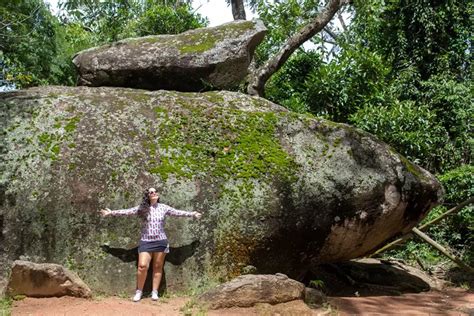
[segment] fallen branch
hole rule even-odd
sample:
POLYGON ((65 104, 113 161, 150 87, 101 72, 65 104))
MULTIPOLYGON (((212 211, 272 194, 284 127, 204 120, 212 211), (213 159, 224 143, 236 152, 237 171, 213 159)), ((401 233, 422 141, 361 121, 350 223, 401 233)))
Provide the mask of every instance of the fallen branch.
POLYGON ((467 265, 458 258, 452 254, 445 248, 436 242, 417 228, 413 228, 412 231, 420 238, 435 248, 444 255, 448 258, 454 262, 461 268, 467 272, 470 273, 474 273, 474 269, 467 265))
MULTIPOLYGON (((472 197, 467 200, 463 202, 451 209, 442 214, 436 218, 418 228, 421 232, 425 230, 429 227, 437 223, 449 215, 454 214, 458 212, 468 205, 474 203, 474 197, 472 197)), ((396 245, 404 242, 414 236, 413 235, 412 232, 410 232, 380 248, 368 257, 373 257, 376 255, 391 249, 396 245)))

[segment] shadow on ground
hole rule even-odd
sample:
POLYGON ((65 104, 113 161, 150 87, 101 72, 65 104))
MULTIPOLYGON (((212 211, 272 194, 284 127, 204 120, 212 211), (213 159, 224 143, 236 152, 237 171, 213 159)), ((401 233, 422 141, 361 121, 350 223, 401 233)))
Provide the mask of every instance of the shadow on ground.
POLYGON ((417 293, 430 290, 430 284, 427 282, 428 276, 424 276, 422 271, 415 272, 401 263, 375 260, 370 259, 368 262, 355 261, 351 261, 335 264, 325 264, 314 267, 308 272, 303 281, 307 286, 314 287, 321 289, 329 296, 371 296, 400 295, 406 293, 417 293))

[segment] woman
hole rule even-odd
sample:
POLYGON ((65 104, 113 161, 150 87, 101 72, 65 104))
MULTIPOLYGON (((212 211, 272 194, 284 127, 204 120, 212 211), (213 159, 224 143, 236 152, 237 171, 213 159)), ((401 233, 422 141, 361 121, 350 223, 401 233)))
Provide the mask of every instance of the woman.
POLYGON ((118 216, 139 215, 142 219, 141 237, 138 250, 139 254, 137 276, 137 286, 135 295, 132 300, 136 302, 140 301, 150 262, 153 262, 152 300, 158 300, 158 290, 161 280, 164 261, 166 255, 169 251, 169 246, 167 237, 164 231, 165 216, 190 217, 201 218, 201 214, 197 212, 190 212, 177 210, 165 204, 159 203, 159 196, 154 188, 149 188, 144 194, 142 203, 138 206, 129 209, 117 210, 104 209, 100 210, 101 216, 118 216))

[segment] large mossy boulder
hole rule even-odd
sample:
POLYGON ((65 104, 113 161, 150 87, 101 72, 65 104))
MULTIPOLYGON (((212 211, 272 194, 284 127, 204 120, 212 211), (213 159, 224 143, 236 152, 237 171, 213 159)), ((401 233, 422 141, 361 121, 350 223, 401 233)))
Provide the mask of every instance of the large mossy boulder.
POLYGON ((131 38, 103 46, 89 49, 79 53, 73 59, 79 74, 78 85, 128 87, 156 90, 161 89, 183 91, 199 91, 213 89, 224 89, 236 85, 245 77, 255 49, 265 36, 266 28, 260 20, 254 21, 235 21, 218 26, 187 31, 177 35, 156 35, 138 38, 131 38))
POLYGON ((5 133, 2 138, 2 169, 0 221, 2 228, 0 255, 2 275, 7 264, 21 256, 29 260, 61 263, 78 273, 91 288, 114 293, 134 287, 136 248, 139 236, 139 218, 99 218, 97 210, 104 207, 123 208, 139 204, 142 190, 153 185, 161 192, 162 202, 180 209, 201 211, 204 215, 200 221, 180 218, 168 220, 167 229, 172 249, 165 268, 167 286, 173 288, 189 287, 216 278, 229 279, 254 265, 258 273, 283 273, 297 279, 314 264, 346 260, 366 254, 397 234, 409 232, 440 199, 441 187, 432 175, 408 161, 372 135, 348 126, 290 112, 266 100, 233 92, 189 93, 135 90, 125 88, 44 87, 0 94, 0 103, 5 133))

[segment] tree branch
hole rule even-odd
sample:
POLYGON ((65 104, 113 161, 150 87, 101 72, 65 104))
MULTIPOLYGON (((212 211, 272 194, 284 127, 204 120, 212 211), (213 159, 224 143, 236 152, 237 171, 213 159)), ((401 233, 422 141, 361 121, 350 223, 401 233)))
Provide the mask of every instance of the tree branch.
MULTIPOLYGON (((437 223, 449 215, 456 213, 460 211, 466 206, 474 203, 474 197, 471 197, 453 208, 450 209, 429 222, 422 225, 419 228, 420 231, 424 231, 429 227, 437 223)), ((398 244, 402 243, 412 237, 411 231, 410 232, 395 240, 385 245, 377 250, 372 254, 368 257, 373 257, 381 253, 391 249, 398 244)))
POLYGON ((428 236, 415 227, 412 230, 417 236, 435 248, 445 256, 454 262, 461 268, 468 273, 474 273, 474 269, 465 263, 455 256, 449 251, 447 249, 436 242, 428 236))
POLYGON ((347 27, 340 11, 339 11, 337 15, 342 27, 344 32, 346 32, 347 31, 347 27))
POLYGON ((264 96, 264 87, 269 78, 277 71, 278 71, 296 49, 309 39, 322 30, 329 22, 340 8, 348 2, 347 0, 330 0, 324 9, 312 20, 294 35, 290 37, 278 53, 269 60, 253 74, 251 74, 250 81, 246 91, 251 95, 264 96))
POLYGON ((323 27, 325 28, 323 30, 335 40, 333 41, 336 41, 338 36, 331 30, 327 27, 323 27))

